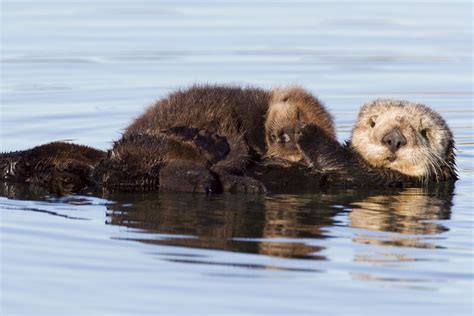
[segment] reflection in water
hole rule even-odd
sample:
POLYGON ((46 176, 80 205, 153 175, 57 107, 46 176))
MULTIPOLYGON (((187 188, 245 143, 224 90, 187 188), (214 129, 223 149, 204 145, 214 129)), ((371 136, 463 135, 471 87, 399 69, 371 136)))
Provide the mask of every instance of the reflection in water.
MULTIPOLYGON (((452 204, 453 186, 445 185, 422 189, 388 190, 374 192, 344 191, 299 195, 235 195, 227 194, 212 196, 197 194, 161 193, 105 193, 104 198, 115 202, 107 205, 109 224, 122 226, 132 230, 145 233, 141 239, 135 233, 133 239, 144 243, 231 251, 236 252, 261 254, 277 257, 328 260, 324 254, 325 244, 321 241, 331 236, 330 228, 344 225, 336 219, 336 215, 348 216, 348 226, 362 230, 352 236, 352 241, 374 246, 371 250, 380 250, 379 246, 391 246, 391 253, 357 253, 355 261, 371 262, 377 264, 387 264, 413 261, 418 259, 394 250, 407 247, 426 248, 437 248, 436 236, 448 229, 438 220, 449 219, 452 204), (372 230, 381 234, 370 234, 372 230)), ((2 184, 0 194, 9 198, 38 199, 44 196, 44 191, 27 186, 2 184)), ((198 258, 179 259, 191 263, 207 263, 198 258)))
MULTIPOLYGON (((362 234, 356 234, 351 241, 372 246, 364 251, 356 252, 354 262, 364 262, 379 266, 391 267, 412 262, 430 260, 418 252, 405 251, 406 248, 420 248, 429 249, 442 248, 434 243, 442 237, 436 236, 448 230, 439 220, 446 220, 450 218, 453 193, 453 186, 444 184, 428 189, 409 189, 403 190, 397 194, 387 195, 380 194, 369 196, 363 200, 351 202, 352 210, 349 216, 349 226, 365 230, 362 234), (369 234, 369 231, 376 231, 380 234, 369 234)), ((383 282, 396 283, 400 286, 421 290, 435 290, 433 287, 420 285, 420 283, 433 282, 436 280, 417 277, 410 277, 399 275, 389 277, 375 273, 360 273, 354 272, 350 274, 354 280, 383 282)))
MULTIPOLYGON (((377 195, 369 196, 363 200, 351 202, 352 211, 349 215, 350 226, 372 231, 398 233, 387 236, 359 235, 352 240, 360 243, 386 246, 432 248, 437 246, 428 242, 430 238, 425 235, 436 235, 448 230, 439 220, 446 220, 450 218, 453 193, 453 186, 445 184, 428 189, 414 188, 405 190, 393 195, 377 195)), ((403 260, 398 256, 398 261, 403 260)))
POLYGON ((171 245, 263 254, 277 257, 323 259, 324 257, 317 255, 321 247, 305 244, 302 238, 312 238, 317 239, 326 237, 323 228, 334 224, 333 216, 341 211, 330 204, 324 195, 302 196, 225 195, 213 196, 164 193, 143 195, 139 198, 135 195, 115 195, 106 198, 117 201, 126 201, 127 205, 120 203, 109 205, 110 224, 142 229, 148 232, 169 235, 168 238, 157 240, 141 240, 144 242, 171 245))
MULTIPOLYGON (((449 219, 452 202, 452 185, 440 185, 433 188, 423 189, 388 190, 372 193, 350 191, 308 195, 286 195, 264 196, 240 195, 222 195, 211 197, 200 195, 176 194, 169 193, 133 195, 113 195, 106 198, 119 202, 109 206, 111 224, 140 229, 150 233, 165 234, 164 238, 157 240, 151 240, 144 238, 142 242, 199 248, 218 249, 237 252, 254 253, 286 258, 327 259, 321 252, 325 247, 313 244, 315 240, 329 237, 328 229, 338 224, 335 216, 349 209, 349 225, 360 229, 390 233, 380 236, 363 233, 352 238, 355 242, 380 246, 436 248, 434 236, 448 230, 438 220, 449 219)), ((357 255, 355 261, 388 262, 402 262, 418 260, 405 254, 393 253, 372 255, 357 255)))
POLYGON ((12 183, 0 182, 0 196, 5 197, 12 199, 31 200, 42 200, 49 197, 49 194, 47 190, 39 186, 25 184, 23 183, 12 183))

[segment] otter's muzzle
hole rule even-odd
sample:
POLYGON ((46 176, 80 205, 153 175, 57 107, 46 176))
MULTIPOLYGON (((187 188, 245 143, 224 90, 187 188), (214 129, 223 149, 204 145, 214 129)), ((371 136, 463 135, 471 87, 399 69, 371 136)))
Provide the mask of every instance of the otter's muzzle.
POLYGON ((406 139, 403 135, 399 128, 394 128, 382 138, 382 142, 393 154, 397 151, 407 143, 406 139))

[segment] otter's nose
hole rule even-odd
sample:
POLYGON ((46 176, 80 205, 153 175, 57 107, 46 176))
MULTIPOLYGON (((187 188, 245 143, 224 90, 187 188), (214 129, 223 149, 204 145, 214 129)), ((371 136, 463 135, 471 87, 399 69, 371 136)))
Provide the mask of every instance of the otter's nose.
POLYGON ((406 139, 398 128, 395 128, 384 136, 382 139, 382 143, 389 148, 391 152, 395 152, 403 146, 407 144, 406 139))

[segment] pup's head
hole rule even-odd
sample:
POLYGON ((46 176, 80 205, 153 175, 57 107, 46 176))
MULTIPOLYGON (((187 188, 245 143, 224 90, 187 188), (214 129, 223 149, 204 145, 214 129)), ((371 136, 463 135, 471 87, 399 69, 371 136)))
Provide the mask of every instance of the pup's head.
POLYGON ((266 118, 265 127, 267 148, 267 156, 280 158, 291 161, 299 161, 304 158, 296 146, 295 135, 295 131, 297 127, 308 123, 315 124, 321 127, 330 135, 335 136, 335 131, 331 117, 322 104, 318 99, 305 90, 299 87, 290 87, 288 88, 277 88, 272 90, 272 94, 266 118))

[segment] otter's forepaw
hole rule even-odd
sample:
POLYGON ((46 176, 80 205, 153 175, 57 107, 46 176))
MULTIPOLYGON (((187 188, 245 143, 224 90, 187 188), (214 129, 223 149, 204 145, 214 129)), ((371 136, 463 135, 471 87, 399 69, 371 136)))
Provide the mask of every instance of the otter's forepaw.
POLYGON ((218 193, 222 191, 222 189, 219 182, 213 173, 208 169, 192 161, 178 160, 170 163, 161 169, 159 177, 159 184, 160 190, 163 190, 179 192, 212 193, 218 193))
POLYGON ((304 125, 299 125, 295 127, 295 140, 297 144, 299 146, 310 143, 314 143, 316 139, 320 136, 324 135, 324 131, 318 126, 314 124, 302 124, 304 125))
POLYGON ((244 176, 240 176, 232 175, 226 174, 228 175, 221 175, 220 179, 222 186, 224 192, 235 193, 251 193, 253 194, 266 193, 267 191, 265 187, 261 182, 250 177, 244 176))
POLYGON ((213 163, 224 159, 229 152, 230 148, 226 137, 219 135, 218 133, 209 131, 205 129, 199 129, 191 127, 179 126, 161 130, 161 133, 178 141, 183 141, 191 144, 210 161, 213 163))
POLYGON ((208 157, 211 162, 214 163, 223 159, 226 157, 230 150, 230 147, 227 141, 227 138, 220 135, 216 133, 211 133, 205 130, 200 130, 193 141, 202 154, 208 157))

